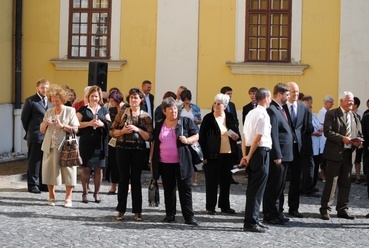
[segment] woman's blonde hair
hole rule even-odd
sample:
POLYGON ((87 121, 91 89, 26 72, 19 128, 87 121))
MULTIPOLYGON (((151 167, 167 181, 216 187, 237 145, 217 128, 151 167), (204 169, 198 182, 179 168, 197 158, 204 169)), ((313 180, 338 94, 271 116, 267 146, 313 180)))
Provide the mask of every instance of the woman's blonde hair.
POLYGON ((54 84, 51 84, 48 90, 46 95, 47 95, 49 101, 51 102, 52 98, 58 96, 59 96, 63 104, 67 102, 68 98, 68 91, 63 88, 62 86, 54 84))

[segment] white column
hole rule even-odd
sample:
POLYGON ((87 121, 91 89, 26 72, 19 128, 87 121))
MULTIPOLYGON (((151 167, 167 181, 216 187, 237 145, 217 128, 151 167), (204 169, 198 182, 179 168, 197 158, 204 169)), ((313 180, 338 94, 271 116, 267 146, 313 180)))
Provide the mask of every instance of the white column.
POLYGON ((187 87, 192 93, 192 102, 196 103, 197 95, 197 78, 198 56, 199 3, 199 0, 158 0, 157 38, 156 57, 155 102, 155 107, 161 103, 162 97, 166 91, 172 91, 176 94, 178 87, 182 85, 187 87))

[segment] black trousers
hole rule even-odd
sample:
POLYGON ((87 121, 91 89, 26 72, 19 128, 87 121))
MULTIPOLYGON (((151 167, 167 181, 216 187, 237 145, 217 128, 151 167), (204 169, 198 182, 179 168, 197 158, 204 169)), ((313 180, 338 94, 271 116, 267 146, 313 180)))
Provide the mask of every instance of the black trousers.
POLYGON ((319 177, 319 167, 322 162, 322 154, 318 154, 318 155, 313 156, 314 166, 314 172, 313 187, 316 187, 319 177))
POLYGON ((229 202, 231 171, 234 163, 233 154, 220 154, 220 159, 209 159, 204 166, 205 179, 206 185, 206 210, 215 211, 216 205, 217 203, 218 185, 220 189, 219 196, 218 207, 224 210, 230 209, 230 200, 229 202))
POLYGON ((269 169, 269 149, 265 148, 259 147, 254 153, 251 158, 247 167, 248 177, 248 184, 246 192, 246 202, 244 222, 244 227, 252 227, 258 224, 259 222, 260 207, 267 181, 268 177, 269 169))
POLYGON ((294 158, 290 165, 289 169, 290 183, 288 197, 288 201, 289 211, 297 211, 299 207, 300 199, 300 195, 301 173, 301 158, 298 149, 298 145, 294 143, 294 158))
POLYGON ((181 177, 180 168, 179 163, 159 163, 159 168, 162 179, 164 194, 165 208, 167 216, 176 216, 176 186, 178 186, 179 197, 182 213, 184 219, 189 221, 193 220, 194 216, 192 204, 192 179, 191 177, 183 179, 181 177))
POLYGON ((42 186, 42 164, 43 152, 41 149, 41 143, 29 142, 28 145, 28 160, 27 177, 27 181, 28 189, 35 186, 40 187, 42 186))
POLYGON ((322 194, 321 203, 321 212, 327 212, 331 210, 331 206, 334 200, 335 192, 338 186, 337 203, 336 208, 337 212, 344 211, 348 209, 350 191, 351 189, 351 181, 352 159, 352 150, 347 148, 344 152, 342 161, 337 161, 327 160, 326 170, 325 174, 326 180, 322 194))
POLYGON ((314 173, 315 169, 313 157, 308 155, 306 156, 302 156, 301 160, 302 178, 302 191, 307 194, 310 194, 314 192, 314 173))
POLYGON ((106 169, 105 174, 106 172, 105 179, 112 183, 119 183, 119 171, 116 154, 116 148, 114 147, 109 146, 108 149, 108 156, 106 169))
POLYGON ((116 210, 119 212, 125 213, 126 211, 127 200, 129 183, 131 183, 132 211, 132 213, 142 213, 142 192, 141 179, 142 165, 147 162, 145 154, 145 150, 135 149, 128 149, 117 147, 116 150, 116 155, 119 171, 118 198, 118 204, 116 210))
POLYGON ((269 173, 265 190, 263 200, 263 212, 264 220, 270 220, 278 218, 283 216, 284 193, 283 192, 285 187, 286 179, 289 163, 287 162, 283 162, 277 166, 274 161, 270 161, 269 168, 269 173))

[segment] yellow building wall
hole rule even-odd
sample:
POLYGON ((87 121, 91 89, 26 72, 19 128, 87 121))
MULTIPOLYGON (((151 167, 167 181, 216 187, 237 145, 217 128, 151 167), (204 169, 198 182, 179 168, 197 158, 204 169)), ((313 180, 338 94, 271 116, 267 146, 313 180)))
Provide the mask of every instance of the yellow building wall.
POLYGON ((12 59, 13 51, 13 43, 12 45, 14 35, 13 30, 13 0, 4 0, 1 2, 0 19, 0 33, 1 31, 0 40, 0 50, 1 54, 0 59, 0 90, 0 104, 9 103, 14 102, 14 97, 13 76, 14 60, 12 59))
MULTIPOLYGON (((88 70, 80 71, 57 71, 52 63, 49 62, 50 58, 59 58, 59 22, 60 10, 59 1, 29 0, 24 1, 24 28, 23 37, 24 41, 23 60, 23 64, 26 65, 23 70, 23 85, 22 100, 35 92, 35 84, 38 79, 42 77, 46 78, 52 83, 63 85, 67 85, 76 90, 77 96, 81 97, 83 94, 83 89, 87 86, 88 70)), ((155 68, 156 26, 157 6, 156 1, 145 1, 127 0, 122 1, 121 12, 121 35, 120 59, 127 60, 127 64, 124 64, 121 71, 108 71, 108 88, 117 87, 124 93, 134 86, 140 88, 143 80, 148 79, 154 83, 155 73, 155 68)))
POLYGON ((302 38, 302 63, 311 65, 301 76, 264 75, 232 75, 230 68, 225 65, 225 61, 235 61, 236 1, 232 0, 225 1, 201 0, 200 5, 199 30, 199 42, 198 95, 197 103, 203 108, 209 108, 215 95, 219 92, 221 87, 228 85, 234 90, 232 100, 236 105, 237 109, 241 110, 243 106, 249 102, 248 89, 253 86, 260 87, 265 87, 272 90, 276 83, 294 81, 299 84, 301 92, 312 95, 315 100, 313 112, 317 112, 321 108, 324 95, 330 94, 336 98, 338 86, 339 40, 339 24, 340 8, 339 1, 325 1, 315 0, 303 1, 302 38))

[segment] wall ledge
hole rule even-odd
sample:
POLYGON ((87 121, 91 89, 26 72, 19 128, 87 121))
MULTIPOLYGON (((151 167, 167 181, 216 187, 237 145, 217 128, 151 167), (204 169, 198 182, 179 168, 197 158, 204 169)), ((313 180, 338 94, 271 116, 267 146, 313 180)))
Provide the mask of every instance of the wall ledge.
POLYGON ((88 70, 89 68, 89 62, 92 61, 99 61, 108 63, 108 71, 120 71, 122 70, 122 66, 127 63, 127 60, 102 60, 82 59, 64 59, 54 58, 49 60, 55 67, 56 70, 88 70))
POLYGON ((226 64, 229 68, 230 67, 233 74, 247 74, 245 75, 251 74, 274 75, 303 75, 304 71, 310 65, 306 64, 286 63, 258 63, 246 62, 248 63, 242 62, 233 62, 227 61, 226 64))

